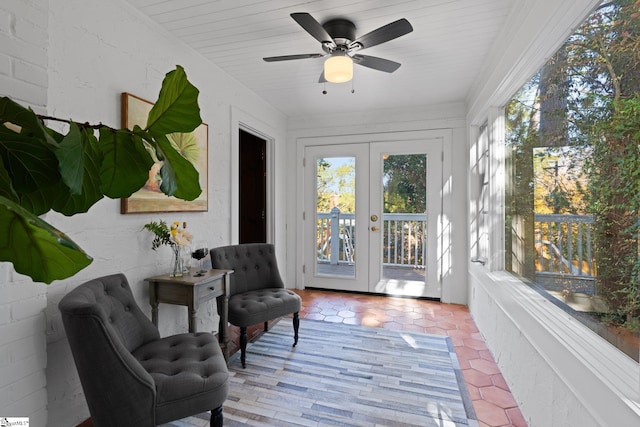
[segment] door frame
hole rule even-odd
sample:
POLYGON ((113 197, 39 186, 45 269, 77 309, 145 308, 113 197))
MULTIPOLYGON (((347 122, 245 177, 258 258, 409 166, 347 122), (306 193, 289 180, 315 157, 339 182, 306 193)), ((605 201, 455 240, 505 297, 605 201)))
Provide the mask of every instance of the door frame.
MULTIPOLYGON (((241 126, 238 131, 239 137, 239 148, 240 154, 238 163, 239 167, 238 175, 240 184, 238 193, 239 201, 239 240, 242 240, 243 234, 243 225, 246 225, 245 220, 248 212, 243 209, 249 199, 251 204, 254 200, 259 201, 261 210, 260 228, 261 232, 259 239, 252 239, 251 242, 267 243, 267 224, 269 220, 267 208, 267 142, 264 138, 246 130, 241 126), (242 180, 250 175, 246 173, 248 162, 252 167, 258 164, 251 162, 256 159, 252 157, 252 161, 247 162, 247 151, 256 154, 256 148, 259 148, 261 156, 259 176, 260 176, 258 184, 258 172, 256 169, 249 177, 255 180, 249 181, 249 188, 257 187, 256 192, 249 195, 252 197, 243 197, 243 186, 246 193, 247 184, 242 185, 242 180)), ((257 208, 254 204, 251 208, 257 208)))
POLYGON ((317 137, 300 137, 296 139, 297 188, 296 195, 296 248, 296 282, 301 290, 305 288, 304 259, 305 237, 305 207, 304 168, 305 160, 304 156, 306 147, 317 145, 335 145, 413 140, 442 139, 442 187, 440 191, 441 205, 441 211, 438 223, 438 275, 441 292, 441 297, 451 285, 450 281, 452 264, 451 256, 452 252, 451 247, 452 242, 451 231, 452 199, 451 191, 452 187, 452 151, 453 130, 449 128, 442 129, 390 132, 363 134, 327 136, 317 137))
POLYGON ((239 136, 240 130, 250 133, 266 141, 266 224, 267 232, 266 239, 268 243, 275 243, 275 204, 274 200, 275 190, 275 138, 266 132, 274 132, 270 127, 246 113, 232 106, 231 117, 231 135, 230 184, 230 229, 229 244, 239 244, 239 228, 240 224, 239 217, 240 210, 239 189, 239 164, 240 160, 239 147, 239 136))

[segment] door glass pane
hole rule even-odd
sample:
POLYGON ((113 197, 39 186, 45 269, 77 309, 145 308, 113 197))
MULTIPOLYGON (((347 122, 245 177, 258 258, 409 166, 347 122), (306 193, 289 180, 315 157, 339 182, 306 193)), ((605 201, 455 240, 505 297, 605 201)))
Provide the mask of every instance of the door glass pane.
POLYGON ((383 162, 383 242, 382 248, 383 252, 383 279, 393 279, 407 281, 425 281, 427 248, 427 154, 402 155, 383 155, 383 162))
POLYGON ((355 157, 328 157, 318 159, 316 163, 316 255, 316 274, 334 276, 355 277, 355 178, 356 166, 355 157))

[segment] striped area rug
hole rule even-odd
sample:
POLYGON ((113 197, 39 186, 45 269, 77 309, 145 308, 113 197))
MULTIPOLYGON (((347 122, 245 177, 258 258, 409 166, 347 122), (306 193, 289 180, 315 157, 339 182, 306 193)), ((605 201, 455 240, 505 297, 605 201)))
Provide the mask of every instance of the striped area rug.
MULTIPOLYGON (((292 348, 293 332, 290 318, 284 318, 274 325, 269 331, 247 347, 247 369, 242 369, 238 352, 231 357, 229 364, 231 382, 229 395, 224 407, 225 426, 414 426, 427 427, 478 426, 475 415, 450 338, 446 337, 301 319, 298 347, 292 348)), ((208 413, 166 424, 179 427, 208 426, 208 413)))

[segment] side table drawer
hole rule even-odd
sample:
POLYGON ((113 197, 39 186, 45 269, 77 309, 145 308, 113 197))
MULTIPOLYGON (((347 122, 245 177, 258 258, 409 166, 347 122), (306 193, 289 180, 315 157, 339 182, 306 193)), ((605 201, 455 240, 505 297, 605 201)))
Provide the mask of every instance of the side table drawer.
POLYGON ((223 281, 219 280, 216 280, 198 285, 194 290, 195 294, 194 297, 195 301, 199 302, 203 302, 217 297, 223 295, 223 281))

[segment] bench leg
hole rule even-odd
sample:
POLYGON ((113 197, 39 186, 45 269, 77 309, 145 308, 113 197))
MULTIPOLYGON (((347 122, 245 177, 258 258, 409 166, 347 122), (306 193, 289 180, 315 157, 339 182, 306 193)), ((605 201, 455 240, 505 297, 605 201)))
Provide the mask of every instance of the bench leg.
POLYGON ((298 333, 300 320, 299 319, 299 313, 295 312, 293 315, 294 338, 294 345, 293 343, 294 348, 297 344, 298 340, 298 333))
POLYGON ((223 419, 222 406, 212 410, 211 409, 210 426, 213 427, 223 427, 223 419))
POLYGON ((247 337, 247 327, 241 327, 240 330, 240 339, 241 355, 241 359, 242 367, 246 369, 246 351, 248 338, 247 337))

